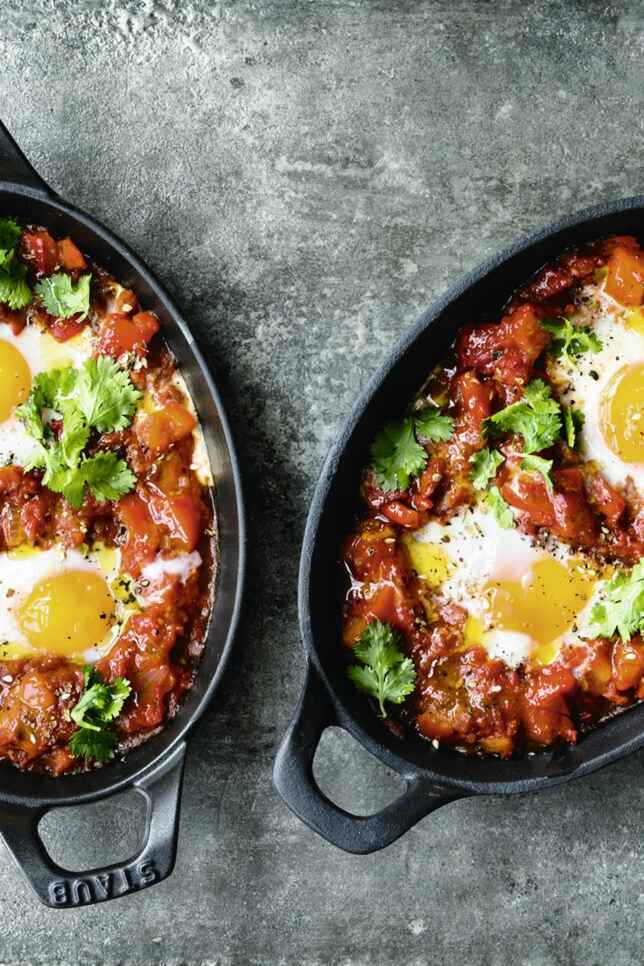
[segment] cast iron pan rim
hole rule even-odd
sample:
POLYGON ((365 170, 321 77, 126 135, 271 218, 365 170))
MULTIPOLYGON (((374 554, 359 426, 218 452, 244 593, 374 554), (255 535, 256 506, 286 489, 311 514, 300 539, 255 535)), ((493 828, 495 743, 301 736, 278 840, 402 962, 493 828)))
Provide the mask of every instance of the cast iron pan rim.
POLYGON ((124 258, 155 292, 180 329, 200 370, 216 407, 230 460, 232 480, 238 517, 237 548, 238 558, 235 579, 235 590, 226 637, 216 669, 207 685, 199 703, 190 715, 185 717, 180 729, 169 744, 162 748, 155 757, 116 781, 110 781, 110 763, 94 772, 105 775, 105 783, 100 788, 59 797, 52 797, 44 794, 37 797, 0 794, 0 799, 11 805, 23 805, 27 807, 48 808, 82 804, 101 799, 128 788, 157 769, 186 738, 206 709, 219 685, 227 665, 239 622, 245 581, 247 536, 241 475, 233 436, 223 403, 204 358, 187 324, 156 276, 132 249, 100 222, 48 190, 43 190, 16 182, 0 180, 0 196, 4 194, 30 197, 64 213, 89 228, 124 258))
POLYGON ((317 482, 307 520, 301 554, 298 585, 298 610, 302 641, 306 657, 319 675, 341 723, 362 745, 385 764, 402 774, 416 774, 444 788, 454 788, 470 794, 495 794, 524 793, 555 785, 593 772, 635 751, 644 746, 644 732, 618 746, 583 761, 570 770, 559 773, 504 781, 466 780, 436 772, 429 767, 410 762, 364 730, 330 680, 318 656, 310 613, 311 569, 321 519, 340 460, 351 443, 354 430, 368 409, 375 394, 394 366, 418 338, 459 296, 512 257, 561 232, 588 223, 588 228, 600 218, 644 207, 644 195, 636 195, 582 209, 526 236, 492 256, 463 277, 434 302, 401 337, 385 361, 371 378, 356 400, 347 420, 329 451, 317 482))

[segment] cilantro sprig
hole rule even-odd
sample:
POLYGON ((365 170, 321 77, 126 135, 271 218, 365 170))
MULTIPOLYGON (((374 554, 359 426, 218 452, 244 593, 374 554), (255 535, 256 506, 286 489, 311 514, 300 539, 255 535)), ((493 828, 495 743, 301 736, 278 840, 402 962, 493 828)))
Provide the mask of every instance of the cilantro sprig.
POLYGON ((579 434, 583 426, 585 419, 584 414, 579 410, 574 410, 570 408, 563 408, 564 431, 565 437, 568 446, 572 449, 576 446, 579 434))
POLYGON ((420 474, 425 467, 428 459, 427 452, 419 440, 426 442, 443 442, 451 438, 453 431, 453 419, 435 406, 430 406, 398 421, 389 422, 376 436, 371 448, 372 466, 378 485, 385 491, 406 490, 412 477, 420 474))
POLYGON ((539 378, 529 383, 525 389, 523 399, 499 411, 485 421, 486 431, 492 435, 501 435, 505 433, 516 433, 523 437, 525 455, 551 447, 558 438, 562 428, 561 406, 552 396, 551 388, 539 378))
POLYGON ((399 649, 400 636, 388 625, 377 620, 367 625, 354 649, 354 654, 360 663, 350 666, 347 672, 350 679, 358 689, 377 699, 382 719, 387 717, 385 701, 400 705, 407 695, 413 691, 416 678, 416 671, 412 660, 399 649))
POLYGON ((541 474, 544 480, 549 493, 553 493, 554 488, 552 479, 550 475, 553 465, 553 460, 549 460, 533 454, 529 454, 524 457, 520 464, 520 468, 524 471, 541 474))
POLYGON ((79 321, 84 320, 88 315, 90 304, 90 286, 91 274, 82 275, 75 284, 67 273, 57 273, 39 281, 35 287, 35 291, 47 312, 54 317, 61 319, 77 316, 79 321))
POLYGON ((8 305, 10 309, 17 310, 25 307, 31 302, 32 294, 26 280, 26 266, 18 261, 16 250, 21 234, 21 227, 11 218, 0 218, 0 302, 8 305))
POLYGON ((16 414, 35 441, 35 446, 25 468, 44 470, 43 484, 52 491, 62 494, 75 509, 81 507, 87 487, 96 500, 117 500, 134 487, 136 479, 126 462, 111 451, 100 451, 91 456, 84 454, 93 430, 100 433, 125 429, 130 423, 141 395, 131 382, 128 374, 109 358, 101 357, 97 360, 87 360, 80 369, 64 368, 42 373, 35 378, 28 400, 16 409, 16 414), (62 428, 57 436, 45 416, 52 413, 62 421, 62 428))
POLYGON ((544 319, 541 323, 542 327, 554 337, 548 349, 554 356, 566 360, 569 364, 574 366, 578 357, 587 352, 598 352, 603 346, 601 339, 595 334, 590 326, 575 325, 571 320, 565 317, 544 319))
POLYGON ((103 762, 113 758, 118 738, 116 732, 108 726, 117 718, 132 690, 130 683, 126 678, 118 677, 110 684, 104 683, 100 675, 91 666, 85 666, 84 671, 84 691, 80 699, 71 712, 71 718, 78 727, 69 741, 69 749, 74 757, 88 757, 103 762))
POLYGON ((590 637, 603 637, 610 638, 617 632, 625 643, 635 634, 644 632, 644 559, 627 572, 619 572, 604 584, 601 593, 601 598, 592 608, 589 622, 583 633, 590 637))
POLYGON ((474 489, 482 491, 487 489, 491 481, 495 478, 497 470, 504 461, 503 455, 497 450, 487 447, 473 454, 471 459, 472 469, 470 476, 474 489))
POLYGON ((497 523, 504 529, 510 529, 514 527, 514 516, 510 507, 501 494, 499 489, 495 484, 482 494, 482 501, 484 505, 490 509, 497 523))

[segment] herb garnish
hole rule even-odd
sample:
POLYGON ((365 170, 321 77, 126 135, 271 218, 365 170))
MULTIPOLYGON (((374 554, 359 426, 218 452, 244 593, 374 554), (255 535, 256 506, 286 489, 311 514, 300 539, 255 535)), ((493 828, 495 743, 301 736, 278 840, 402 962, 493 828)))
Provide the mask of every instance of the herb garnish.
POLYGON ((485 421, 485 426, 488 432, 494 435, 501 433, 517 433, 523 437, 525 454, 530 454, 552 446, 558 437, 562 427, 561 408, 558 402, 552 398, 552 392, 549 386, 539 378, 526 385, 523 399, 499 411, 485 421))
POLYGON ((69 744, 70 752, 76 757, 88 757, 103 762, 112 758, 118 739, 117 733, 108 726, 120 713, 126 700, 131 692, 131 685, 126 678, 118 677, 110 684, 105 684, 96 670, 87 665, 84 669, 84 692, 71 712, 71 717, 79 730, 72 735, 69 744))
POLYGON ((26 266, 17 260, 16 248, 21 235, 21 228, 13 219, 5 218, 0 218, 0 302, 6 304, 13 310, 24 308, 31 302, 32 295, 26 280, 26 266))
POLYGON ((35 287, 35 292, 42 302, 47 312, 54 317, 61 319, 78 316, 78 321, 84 320, 89 312, 90 302, 90 284, 91 274, 82 275, 75 284, 67 273, 57 273, 39 281, 35 287))
POLYGON ((601 339, 595 334, 590 326, 574 325, 570 319, 562 317, 542 320, 541 325, 554 337, 548 349, 557 357, 563 358, 571 365, 576 365, 576 358, 584 353, 600 351, 603 346, 601 339))
POLYGON ((624 642, 628 641, 633 634, 644 632, 644 559, 634 566, 629 573, 617 573, 602 586, 602 599, 593 606, 585 633, 590 637, 612 637, 617 631, 624 642))
POLYGON ((129 425, 141 395, 131 382, 128 374, 109 358, 101 357, 97 360, 87 360, 80 369, 64 368, 42 373, 35 378, 28 400, 16 409, 16 413, 37 443, 25 469, 44 469, 43 484, 54 492, 62 493, 75 509, 81 507, 87 486, 96 500, 117 500, 134 487, 136 479, 126 462, 111 451, 101 451, 90 457, 84 454, 92 430, 103 432, 122 430, 129 425), (56 437, 49 422, 44 419, 46 410, 62 420, 62 429, 56 437))
POLYGON ((377 620, 367 625, 354 649, 354 654, 361 663, 352 665, 347 672, 349 677, 358 689, 377 699, 379 704, 381 717, 386 718, 385 700, 399 705, 414 689, 416 674, 414 663, 399 648, 400 636, 388 625, 377 620))
POLYGON ((384 491, 403 490, 408 488, 411 477, 419 475, 427 464, 427 452, 418 440, 429 442, 441 442, 449 439, 453 431, 453 418, 442 413, 438 407, 430 406, 398 421, 389 422, 376 436, 371 448, 372 466, 377 483, 384 491))

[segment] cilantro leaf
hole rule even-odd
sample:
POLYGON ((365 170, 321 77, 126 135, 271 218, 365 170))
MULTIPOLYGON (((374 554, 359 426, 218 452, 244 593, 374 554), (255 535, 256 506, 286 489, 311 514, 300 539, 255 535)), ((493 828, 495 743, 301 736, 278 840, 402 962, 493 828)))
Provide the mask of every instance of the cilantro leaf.
POLYGON ((372 465, 378 485, 386 491, 407 489, 411 476, 420 474, 427 463, 427 452, 416 440, 412 417, 407 417, 400 422, 390 422, 376 435, 371 449, 372 465))
POLYGON ((562 410, 563 413, 565 436, 567 444, 571 449, 575 447, 578 435, 584 423, 585 419, 584 414, 579 410, 575 410, 568 408, 562 410))
POLYGON ((77 371, 71 367, 67 367, 39 373, 34 380, 28 399, 15 410, 16 414, 23 423, 28 432, 36 439, 43 440, 46 434, 46 428, 41 412, 46 409, 58 412, 62 412, 62 404, 73 388, 77 375, 77 371))
POLYGON ((75 757, 92 758, 99 762, 107 762, 113 758, 117 742, 117 734, 112 731, 93 731, 85 728, 81 728, 73 733, 68 743, 70 753, 75 757))
POLYGON ((11 259, 21 235, 21 228, 13 219, 7 218, 0 218, 0 267, 4 267, 11 259))
POLYGON ((418 439, 428 442, 442 442, 450 439, 453 432, 453 418, 442 413, 438 407, 429 406, 424 409, 397 422, 391 420, 376 436, 371 448, 372 466, 378 484, 384 491, 403 490, 408 488, 411 477, 419 475, 426 466, 428 455, 418 439))
POLYGON ((39 281, 35 287, 35 292, 41 300, 47 312, 54 317, 62 319, 78 315, 78 321, 82 321, 87 317, 90 306, 90 284, 91 274, 82 275, 77 283, 73 283, 70 275, 63 273, 57 273, 39 281))
POLYGON ((529 454, 549 447, 554 444, 562 428, 561 408, 558 402, 552 398, 551 388, 538 378, 526 386, 523 399, 499 411, 485 421, 486 430, 492 434, 517 433, 523 437, 525 454, 529 454))
POLYGON ((65 462, 71 467, 77 467, 82 453, 89 440, 90 429, 82 412, 72 400, 64 400, 60 407, 61 414, 63 418, 63 427, 60 439, 61 450, 65 462))
POLYGON ((8 305, 10 309, 15 310, 24 308, 31 302, 32 294, 26 280, 26 266, 17 261, 13 252, 9 256, 5 256, 0 271, 0 302, 8 305))
POLYGON ((131 382, 128 375, 110 359, 86 360, 81 369, 63 368, 39 374, 34 381, 29 398, 15 411, 37 444, 26 465, 28 469, 39 468, 44 470, 43 484, 53 491, 63 494, 72 506, 80 509, 87 485, 97 500, 117 500, 135 486, 136 478, 124 461, 111 451, 100 451, 90 458, 83 456, 93 428, 101 432, 124 428, 129 425, 137 403, 141 395, 131 382), (57 440, 43 417, 47 409, 62 417, 62 429, 57 440))
POLYGON ((590 637, 612 637, 617 631, 623 641, 628 641, 633 634, 644 632, 644 559, 631 569, 630 573, 621 572, 616 574, 602 586, 602 598, 592 608, 589 622, 583 633, 590 637))
POLYGON ((549 460, 535 455, 527 455, 521 460, 520 468, 526 471, 540 473, 543 477, 545 481, 547 489, 551 494, 553 491, 553 483, 550 474, 553 464, 553 460, 549 460))
POLYGON ((91 757, 101 761, 106 761, 113 757, 117 741, 117 734, 107 727, 120 713, 132 690, 129 681, 122 677, 118 677, 110 684, 104 683, 100 675, 92 667, 86 667, 84 671, 85 690, 71 712, 71 717, 79 730, 72 735, 69 744, 70 752, 77 757, 91 757))
POLYGON ((354 654, 361 664, 355 664, 348 668, 348 675, 358 689, 377 699, 379 704, 381 717, 386 718, 385 700, 399 705, 415 687, 416 671, 412 660, 399 649, 399 635, 388 625, 377 620, 367 625, 354 649, 354 654))
POLYGON ((421 440, 432 442, 443 442, 449 440, 453 433, 454 421, 452 417, 443 413, 437 406, 430 406, 414 414, 414 424, 417 437, 421 440))
POLYGON ((542 320, 541 324, 553 337, 549 350, 557 357, 563 358, 572 365, 576 365, 576 358, 583 353, 599 351, 603 346, 601 339, 595 334, 590 326, 575 325, 570 319, 562 317, 542 320))
POLYGON ((482 496, 482 501, 492 512, 498 524, 505 529, 509 529, 514 527, 514 517, 511 508, 503 498, 497 486, 493 484, 482 496))
POLYGON ((471 459, 472 468, 470 479, 473 485, 476 490, 485 490, 492 479, 495 478, 498 467, 504 462, 504 458, 500 452, 496 449, 492 450, 486 447, 473 455, 471 459))
POLYGON ((127 427, 130 423, 141 394, 133 385, 127 372, 119 367, 115 361, 108 357, 100 357, 85 362, 79 373, 73 392, 73 397, 90 426, 101 432, 119 431, 127 427))
POLYGON ((83 461, 80 468, 82 481, 87 484, 95 499, 102 501, 116 501, 134 488, 137 479, 125 461, 119 458, 113 451, 101 451, 93 457, 83 461))

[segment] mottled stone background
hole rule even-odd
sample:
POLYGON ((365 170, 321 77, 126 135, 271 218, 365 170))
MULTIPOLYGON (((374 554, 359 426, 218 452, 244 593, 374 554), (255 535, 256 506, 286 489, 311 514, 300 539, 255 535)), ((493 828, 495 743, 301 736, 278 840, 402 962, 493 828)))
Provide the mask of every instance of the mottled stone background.
MULTIPOLYGON (((640 2, 466 2, 462 0, 271 0, 129 0, 3 0, 0 10, 0 113, 41 173, 60 193, 115 228, 156 269, 188 316, 221 383, 241 442, 253 528, 248 612, 225 685, 190 746, 178 866, 169 882, 123 901, 73 912, 50 912, 39 905, 4 852, 0 869, 0 962, 8 964, 221 964, 504 966, 625 966, 642 962, 643 823, 642 754, 583 781, 534 797, 464 801, 445 808, 381 854, 361 858, 342 854, 316 837, 287 812, 270 785, 272 759, 304 676, 296 622, 296 566, 307 506, 324 453, 347 414, 354 396, 419 311, 462 273, 522 234, 589 203, 636 193, 644 188, 644 5, 640 2)), ((50 815, 45 830, 56 857, 80 865, 122 856, 132 847, 139 808, 130 799, 78 813, 50 815)), ((393 795, 396 782, 345 736, 327 733, 319 759, 320 780, 346 805, 367 812, 393 795)))

